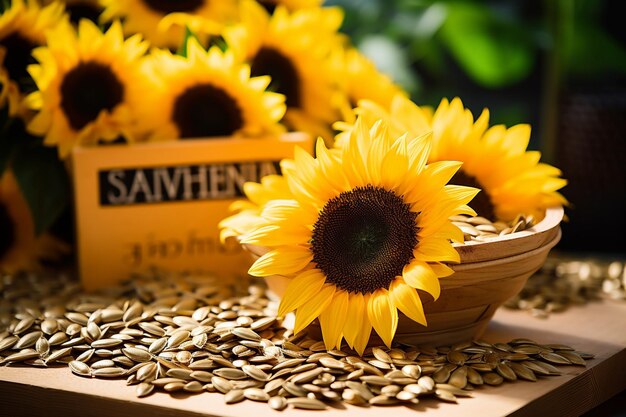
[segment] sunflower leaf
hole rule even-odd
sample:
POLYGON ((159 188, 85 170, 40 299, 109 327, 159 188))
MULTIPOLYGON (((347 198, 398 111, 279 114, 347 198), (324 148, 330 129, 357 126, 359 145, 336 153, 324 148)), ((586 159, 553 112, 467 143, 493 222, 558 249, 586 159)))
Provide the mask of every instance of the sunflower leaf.
POLYGON ((494 88, 510 85, 521 80, 527 76, 533 68, 534 58, 530 36, 521 24, 511 21, 504 21, 485 5, 465 2, 451 2, 448 8, 448 16, 440 32, 442 42, 446 45, 454 58, 473 80, 483 86, 494 88))
POLYGON ((69 202, 70 194, 69 178, 62 162, 58 159, 56 149, 43 147, 42 145, 31 142, 25 142, 16 149, 12 164, 12 169, 33 217, 37 236, 50 228, 63 212, 69 202))

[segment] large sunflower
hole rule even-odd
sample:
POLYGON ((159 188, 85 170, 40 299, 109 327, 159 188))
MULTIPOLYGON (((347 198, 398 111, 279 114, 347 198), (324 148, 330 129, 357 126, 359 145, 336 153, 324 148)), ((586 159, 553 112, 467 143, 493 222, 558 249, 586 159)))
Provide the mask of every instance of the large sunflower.
POLYGON ((123 19, 125 32, 127 34, 141 33, 154 46, 176 49, 181 43, 184 37, 186 25, 197 31, 216 34, 222 29, 224 24, 236 17, 236 0, 123 0, 99 0, 105 9, 101 16, 102 21, 112 21, 116 19, 123 19), (165 17, 169 17, 166 22, 161 22, 165 17))
POLYGON ((57 2, 46 7, 41 8, 36 0, 13 0, 10 7, 0 17, 0 107, 4 106, 7 101, 9 105, 9 114, 13 116, 24 113, 26 109, 23 103, 23 94, 34 87, 33 81, 27 71, 27 66, 35 62, 31 55, 32 49, 45 44, 45 32, 59 24, 65 17, 62 3, 57 2))
POLYGON ((238 135, 248 137, 280 132, 282 127, 279 122, 285 111, 284 98, 281 94, 265 91, 270 81, 268 77, 250 77, 250 69, 248 65, 237 62, 230 51, 223 52, 217 47, 211 47, 207 53, 194 38, 187 43, 187 58, 172 54, 168 51, 153 51, 151 60, 147 62, 153 83, 153 94, 150 102, 160 104, 145 107, 142 120, 147 130, 151 130, 150 140, 160 140, 238 135))
POLYGON ((33 270, 39 267, 39 261, 43 259, 54 260, 60 255, 67 252, 68 248, 63 244, 48 235, 35 236, 35 227, 27 204, 19 188, 12 170, 6 170, 0 179, 0 272, 12 273, 23 270, 33 270))
POLYGON ((272 81, 270 89, 286 95, 287 112, 285 116, 285 122, 291 130, 302 130, 328 137, 330 131, 329 126, 337 117, 335 109, 330 105, 336 90, 335 75, 330 57, 334 50, 340 46, 340 38, 337 32, 342 20, 341 10, 334 8, 322 8, 298 10, 290 14, 285 7, 279 6, 271 16, 258 4, 253 1, 243 1, 241 7, 241 23, 224 30, 223 37, 239 59, 249 62, 253 75, 270 75, 272 81))
POLYGON ((448 220, 451 215, 474 213, 466 204, 479 192, 475 188, 445 185, 461 165, 457 162, 439 162, 426 165, 431 143, 429 135, 416 138, 390 136, 384 123, 377 122, 371 128, 358 119, 346 146, 339 152, 328 150, 320 139, 317 145, 315 159, 298 147, 294 160, 283 161, 282 169, 293 198, 268 201, 259 217, 263 220, 240 238, 242 243, 267 247, 271 250, 255 262, 248 272, 255 276, 287 275, 292 278, 280 304, 279 315, 295 310, 296 315, 294 332, 299 332, 318 317, 327 349, 340 346, 342 339, 361 354, 364 350, 373 327, 385 344, 390 345, 397 329, 398 309, 414 321, 426 325, 426 319, 417 289, 425 291, 437 300, 440 290, 438 277, 450 275, 453 271, 441 262, 459 262, 459 255, 449 240, 463 242, 462 232, 448 220))
MULTIPOLYGON (((456 98, 450 102, 444 98, 434 113, 426 108, 421 108, 402 95, 397 95, 388 108, 367 100, 361 101, 355 112, 368 121, 382 119, 387 120, 391 134, 408 131, 412 135, 418 135, 429 131, 433 131, 433 148, 428 161, 453 160, 460 161, 464 164, 451 180, 452 184, 466 185, 482 189, 481 193, 470 204, 479 214, 492 220, 512 221, 518 214, 531 215, 538 219, 543 218, 546 207, 568 203, 558 191, 567 184, 566 180, 558 177, 562 174, 558 168, 539 162, 541 154, 537 151, 527 151, 530 135, 530 126, 524 123, 507 129, 501 125, 489 126, 489 112, 486 108, 475 122, 470 110, 465 109, 460 99, 456 98)), ((336 128, 345 131, 337 136, 337 146, 347 143, 351 127, 349 123, 337 123, 336 128)))
POLYGON ((44 144, 57 147, 61 157, 66 157, 73 146, 115 140, 121 135, 131 142, 135 137, 136 109, 145 104, 146 88, 144 78, 140 71, 140 60, 148 46, 137 34, 124 42, 121 24, 117 21, 103 34, 92 21, 81 20, 77 31, 67 22, 48 34, 48 46, 35 49, 33 54, 40 64, 31 66, 29 70, 39 89, 27 97, 28 106, 39 112, 28 125, 29 131, 45 137, 44 144))

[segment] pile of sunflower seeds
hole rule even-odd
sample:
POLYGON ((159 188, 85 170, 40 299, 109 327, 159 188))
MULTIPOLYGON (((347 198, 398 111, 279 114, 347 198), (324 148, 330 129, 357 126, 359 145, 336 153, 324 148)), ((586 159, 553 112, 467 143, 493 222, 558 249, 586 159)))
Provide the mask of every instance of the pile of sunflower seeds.
POLYGON ((506 343, 468 342, 446 347, 399 345, 392 348, 370 347, 361 358, 349 349, 326 351, 323 344, 302 334, 294 335, 275 318, 275 306, 266 296, 264 286, 252 285, 244 289, 220 286, 215 278, 205 276, 156 274, 137 278, 119 288, 92 294, 82 292, 78 284, 68 277, 4 276, 0 288, 0 364, 11 366, 28 365, 38 367, 67 366, 75 376, 89 378, 125 378, 127 384, 133 386, 138 397, 144 397, 158 391, 195 393, 220 392, 228 404, 247 400, 267 403, 273 409, 282 410, 288 407, 316 410, 326 409, 333 402, 343 402, 359 406, 413 404, 427 397, 455 403, 458 397, 471 396, 471 391, 483 385, 496 385, 520 379, 529 381, 560 374, 557 365, 585 366, 585 361, 594 356, 560 344, 542 344, 526 339, 516 339, 506 343))
POLYGON ((484 217, 478 216, 473 217, 462 215, 457 215, 450 218, 453 224, 460 228, 464 235, 464 242, 473 241, 484 242, 500 236, 518 232, 531 228, 534 224, 534 219, 532 215, 527 216, 519 215, 509 224, 501 221, 493 222, 484 217))
POLYGON ((626 300, 626 266, 625 262, 595 259, 577 260, 556 255, 549 257, 541 269, 529 279, 523 290, 504 305, 509 308, 528 311, 532 316, 540 318, 547 318, 553 312, 562 312, 572 305, 581 305, 591 301, 606 298, 617 300, 626 300))

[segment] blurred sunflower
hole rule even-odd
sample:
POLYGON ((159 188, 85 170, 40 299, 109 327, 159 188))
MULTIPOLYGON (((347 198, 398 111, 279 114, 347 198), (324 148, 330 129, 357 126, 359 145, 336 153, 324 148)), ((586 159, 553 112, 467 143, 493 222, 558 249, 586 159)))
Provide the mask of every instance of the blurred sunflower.
POLYGON ((75 145, 96 144, 98 140, 113 141, 121 135, 132 142, 135 134, 135 112, 138 107, 145 105, 146 84, 140 70, 140 60, 147 48, 147 44, 137 35, 124 41, 121 24, 116 21, 106 33, 102 33, 92 21, 83 20, 79 23, 78 32, 67 22, 49 33, 47 46, 36 49, 32 53, 40 64, 31 66, 29 70, 39 90, 28 96, 26 100, 31 109, 39 111, 28 125, 28 131, 45 137, 44 144, 58 147, 60 157, 65 158, 75 145))
MULTIPOLYGON (((565 179, 560 178, 561 170, 540 161, 540 151, 526 151, 530 137, 530 126, 524 123, 507 129, 502 125, 489 126, 489 112, 486 108, 475 122, 470 109, 465 109, 461 100, 456 98, 450 102, 444 98, 434 113, 428 108, 421 108, 402 95, 397 95, 387 108, 371 101, 361 101, 355 112, 369 122, 380 119, 387 120, 391 134, 408 131, 413 136, 433 131, 433 148, 428 161, 453 160, 463 162, 462 167, 450 181, 454 184, 470 186, 483 190, 470 204, 478 214, 492 220, 512 221, 519 214, 531 215, 538 220, 542 219, 547 207, 567 204, 567 200, 557 191, 568 183, 565 179)), ((344 131, 337 136, 337 147, 347 143, 351 128, 351 123, 336 123, 336 129, 344 131)))
POLYGON ((337 95, 336 104, 339 108, 344 119, 350 119, 353 124, 355 115, 351 109, 356 106, 359 101, 366 99, 378 104, 385 108, 390 106, 393 98, 399 94, 407 94, 386 75, 380 72, 371 61, 357 50, 350 47, 340 51, 335 57, 336 73, 340 75, 341 93, 337 95))
POLYGON ((41 3, 45 5, 60 3, 65 5, 65 10, 69 16, 70 21, 77 26, 81 19, 88 19, 92 21, 97 22, 100 15, 103 10, 103 8, 98 0, 66 0, 62 1, 56 0, 42 0, 41 3))
POLYGON ((38 269, 40 260, 55 260, 61 255, 68 252, 67 246, 48 235, 35 236, 35 227, 27 204, 19 188, 12 171, 6 169, 0 178, 0 272, 13 273, 18 271, 38 269))
POLYGON ((324 0, 257 0, 258 3, 270 13, 273 13, 278 6, 282 6, 286 7, 289 11, 293 11, 302 9, 320 7, 324 0))
POLYGON ((185 26, 189 26, 196 34, 203 33, 218 34, 226 23, 235 18, 237 9, 235 0, 123 0, 99 0, 105 9, 101 16, 101 20, 105 22, 121 19, 124 21, 124 30, 127 35, 141 33, 153 46, 176 49, 183 42, 185 31, 185 26), (168 16, 165 22, 161 21, 168 16))
POLYGON ((426 319, 417 289, 423 290, 437 300, 440 292, 439 277, 450 275, 453 271, 441 262, 459 262, 459 256, 449 240, 463 241, 462 232, 447 219, 454 214, 473 214, 473 210, 466 205, 479 190, 468 187, 445 185, 461 165, 457 162, 439 162, 426 165, 431 143, 429 134, 416 138, 391 136, 383 123, 377 122, 371 128, 358 118, 348 142, 339 152, 328 150, 320 138, 316 150, 316 159, 297 147, 294 159, 283 161, 281 167, 293 198, 268 201, 260 217, 263 221, 240 238, 242 243, 268 247, 270 251, 258 259, 249 270, 250 275, 266 277, 277 274, 293 277, 281 301, 279 315, 296 310, 295 333, 299 333, 318 316, 326 348, 340 347, 342 339, 361 354, 364 350, 373 327, 385 344, 390 345, 397 329, 398 309, 414 321, 426 325, 426 319))
POLYGON ((342 20, 342 12, 336 8, 321 8, 300 10, 290 14, 284 6, 278 6, 271 17, 258 3, 251 1, 243 1, 241 7, 241 23, 225 30, 223 36, 230 48, 238 58, 250 63, 252 75, 269 75, 271 79, 270 89, 285 95, 287 107, 284 123, 292 130, 302 130, 332 139, 330 124, 338 117, 335 110, 330 104, 336 91, 335 82, 335 75, 329 58, 334 49, 340 47, 340 38, 337 32, 342 20))
POLYGON ((146 130, 151 130, 150 140, 168 140, 178 138, 193 138, 237 135, 246 136, 256 136, 283 131, 279 122, 285 111, 284 98, 281 94, 265 91, 270 81, 268 76, 250 78, 250 69, 248 65, 237 62, 230 51, 223 52, 217 47, 211 47, 207 53, 194 38, 190 38, 187 46, 186 57, 176 55, 164 50, 154 50, 151 59, 146 62, 153 86, 150 103, 159 103, 159 105, 144 106, 144 112, 141 118, 146 130))
POLYGON ((46 43, 45 32, 53 28, 65 19, 63 5, 58 2, 42 8, 36 0, 13 0, 10 6, 0 17, 0 107, 4 106, 7 101, 9 105, 9 112, 10 116, 24 115, 26 110, 23 101, 23 94, 34 89, 34 83, 27 71, 28 65, 35 62, 31 55, 33 49, 46 43))

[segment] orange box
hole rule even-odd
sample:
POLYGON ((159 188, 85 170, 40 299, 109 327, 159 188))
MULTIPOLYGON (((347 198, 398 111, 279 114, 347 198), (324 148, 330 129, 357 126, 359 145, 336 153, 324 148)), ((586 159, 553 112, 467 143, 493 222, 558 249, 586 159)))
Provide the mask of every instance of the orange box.
POLYGON ((294 146, 298 145, 309 151, 313 151, 313 142, 309 135, 302 133, 288 133, 275 138, 251 139, 223 138, 84 148, 77 148, 73 154, 73 168, 79 273, 84 286, 89 290, 109 286, 127 278, 132 274, 156 267, 169 271, 205 271, 218 273, 229 279, 245 274, 251 262, 250 257, 236 244, 225 246, 219 242, 218 222, 228 215, 228 207, 235 199, 243 197, 243 183, 247 181, 259 181, 262 176, 279 172, 278 161, 286 157, 292 157, 294 146))

